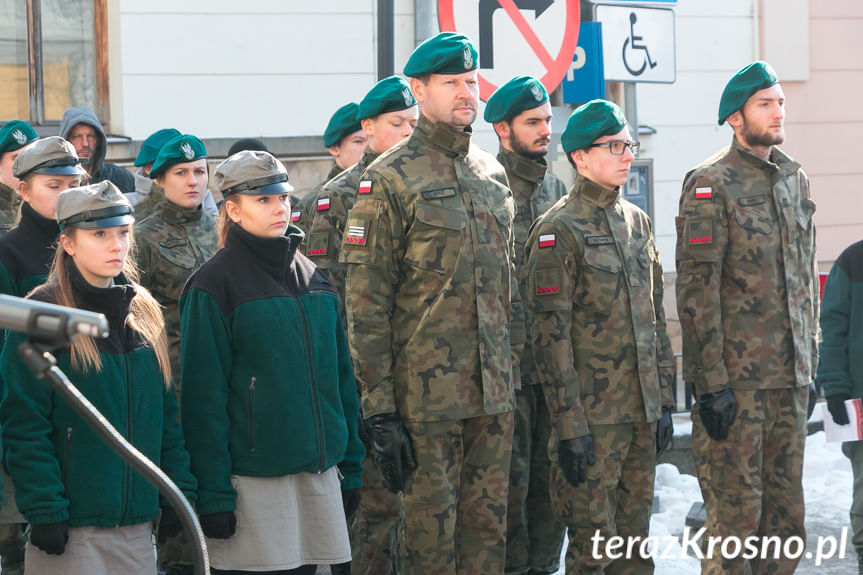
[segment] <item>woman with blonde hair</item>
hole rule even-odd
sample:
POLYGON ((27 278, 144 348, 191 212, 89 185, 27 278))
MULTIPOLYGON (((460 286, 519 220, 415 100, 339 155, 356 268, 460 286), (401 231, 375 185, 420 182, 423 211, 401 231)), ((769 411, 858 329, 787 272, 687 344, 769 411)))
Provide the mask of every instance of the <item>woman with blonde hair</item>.
MULTIPOLYGON (((118 430, 145 455, 162 467, 193 502, 196 490, 184 447, 171 375, 163 320, 157 301, 137 283, 137 272, 129 253, 132 248, 132 206, 110 181, 63 191, 56 200, 56 216, 61 232, 48 281, 27 296, 35 300, 101 313, 109 320, 110 337, 96 340, 80 335, 69 348, 54 351, 59 367, 118 430)), ((156 569, 151 527, 159 511, 159 493, 109 448, 66 402, 57 397, 48 383, 33 376, 15 353, 24 335, 11 332, 0 358, 0 370, 7 390, 0 407, 6 465, 14 484, 20 510, 31 526, 25 560, 27 572, 76 574, 113 573, 152 575, 156 569)), ((176 514, 163 512, 161 528, 180 529, 176 514)))

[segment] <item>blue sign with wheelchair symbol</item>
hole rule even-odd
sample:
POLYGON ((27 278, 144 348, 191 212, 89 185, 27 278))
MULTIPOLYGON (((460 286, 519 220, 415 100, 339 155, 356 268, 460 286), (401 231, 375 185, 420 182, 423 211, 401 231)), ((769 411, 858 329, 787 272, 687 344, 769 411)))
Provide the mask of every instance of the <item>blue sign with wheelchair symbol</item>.
POLYGON ((668 8, 635 7, 615 5, 595 5, 595 20, 602 23, 602 45, 606 81, 668 83, 673 83, 676 78, 675 32, 674 11, 668 8))

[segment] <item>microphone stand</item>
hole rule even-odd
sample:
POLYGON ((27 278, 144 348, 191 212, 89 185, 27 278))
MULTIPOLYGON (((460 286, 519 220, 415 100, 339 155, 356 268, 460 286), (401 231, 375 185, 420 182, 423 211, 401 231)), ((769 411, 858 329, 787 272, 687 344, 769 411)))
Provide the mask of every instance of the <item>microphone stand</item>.
POLYGON ((208 553, 203 533, 192 507, 175 483, 156 465, 123 437, 116 429, 71 382, 68 378, 56 365, 56 359, 48 350, 68 342, 54 341, 52 345, 33 343, 28 333, 28 339, 18 347, 18 355, 37 377, 47 379, 55 391, 65 399, 72 407, 105 442, 126 462, 152 484, 167 498, 178 515, 187 534, 193 535, 196 542, 195 549, 195 575, 210 575, 208 553))

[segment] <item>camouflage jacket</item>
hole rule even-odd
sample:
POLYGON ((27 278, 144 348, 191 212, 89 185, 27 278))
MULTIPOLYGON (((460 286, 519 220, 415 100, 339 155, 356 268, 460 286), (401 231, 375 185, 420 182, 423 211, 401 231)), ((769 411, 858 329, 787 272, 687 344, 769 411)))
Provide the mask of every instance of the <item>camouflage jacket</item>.
POLYGON ((305 253, 328 277, 338 293, 340 300, 340 312, 344 326, 347 327, 345 304, 346 265, 339 262, 340 249, 348 213, 353 206, 361 174, 378 155, 367 147, 359 162, 327 182, 317 195, 309 231, 306 235, 305 253))
POLYGON ((698 393, 714 392, 723 388, 758 389, 782 388, 806 385, 814 379, 817 361, 818 288, 815 255, 814 203, 810 198, 808 179, 799 164, 774 146, 770 162, 761 159, 735 141, 731 145, 689 172, 684 179, 677 227, 677 303, 683 331, 684 374, 698 393))
POLYGON ((455 420, 512 410, 513 388, 510 350, 509 321, 512 275, 512 222, 515 207, 503 168, 491 155, 472 144, 470 131, 457 131, 421 116, 411 137, 383 154, 363 172, 354 207, 350 210, 339 260, 348 264, 347 299, 350 344, 355 358, 355 372, 363 391, 363 411, 367 416, 396 411, 409 421, 455 420))
POLYGON ((175 381, 179 382, 180 372, 180 322, 178 301, 185 283, 189 276, 218 251, 218 231, 212 216, 200 208, 187 211, 166 200, 158 205, 154 212, 135 226, 135 236, 137 249, 136 260, 141 273, 141 284, 148 289, 163 307, 172 371, 175 381))
POLYGON ((165 190, 153 182, 148 193, 138 204, 134 205, 134 216, 137 222, 141 222, 156 210, 156 209, 165 199, 165 190))
MULTIPOLYGON (((518 276, 518 284, 521 302, 527 302, 527 275, 520 273, 526 263, 526 247, 530 226, 559 200, 567 194, 566 186, 559 178, 549 171, 545 160, 532 160, 501 147, 497 159, 505 169, 516 207, 513 229, 515 245, 515 265, 518 276)), ((513 372, 516 387, 538 383, 534 358, 530 346, 524 346, 526 335, 518 330, 524 326, 523 310, 519 313, 520 306, 514 306, 513 315, 515 319, 511 327, 511 342, 516 351, 523 349, 518 361, 514 361, 513 372)))
POLYGON ((532 229, 528 242, 529 337, 558 440, 587 435, 590 424, 610 424, 658 420, 663 405, 673 405, 672 386, 675 368, 663 307, 663 275, 650 220, 642 210, 620 197, 619 189, 608 191, 579 175, 569 195, 542 216, 532 229))
POLYGON ((301 197, 295 206, 292 203, 291 222, 305 232, 311 228, 316 212, 318 195, 325 185, 344 171, 334 161, 325 180, 316 186, 309 192, 301 197))
POLYGON ((18 216, 18 209, 21 202, 20 197, 17 193, 17 191, 0 182, 0 236, 10 231, 14 226, 18 216))

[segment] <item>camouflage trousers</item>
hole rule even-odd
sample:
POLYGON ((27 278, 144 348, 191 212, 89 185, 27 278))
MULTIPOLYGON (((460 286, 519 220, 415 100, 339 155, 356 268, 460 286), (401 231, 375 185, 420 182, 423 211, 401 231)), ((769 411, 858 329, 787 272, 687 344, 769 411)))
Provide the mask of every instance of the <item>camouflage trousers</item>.
POLYGON ((401 505, 399 497, 384 487, 382 476, 373 456, 373 451, 369 442, 364 440, 366 456, 363 465, 363 472, 360 503, 349 529, 352 554, 351 571, 352 575, 393 575, 396 571, 396 558, 401 505))
MULTIPOLYGON (((693 424, 692 441, 697 473, 707 516, 706 537, 720 537, 711 558, 707 547, 702 564, 702 572, 707 575, 763 574, 780 575, 793 573, 800 559, 789 559, 780 552, 778 560, 772 557, 777 545, 766 545, 770 558, 762 560, 758 557, 748 560, 740 556, 725 558, 720 551, 721 540, 734 536, 743 544, 750 537, 777 537, 781 539, 779 546, 789 537, 796 536, 805 541, 802 470, 806 431, 808 387, 784 389, 752 390, 734 390, 738 414, 730 427, 728 440, 716 441, 708 436, 698 416, 697 404, 693 406, 692 417, 693 424)), ((755 545, 761 551, 763 539, 755 545)))
POLYGON ((850 511, 850 519, 852 530, 852 542, 856 550, 860 551, 863 550, 863 441, 850 441, 842 443, 842 452, 850 459, 853 473, 853 482, 852 503, 850 511))
POLYGON ((2 573, 17 574, 24 572, 25 540, 23 528, 26 522, 15 504, 13 483, 11 478, 4 470, 2 473, 7 503, 0 508, 0 556, 2 568, 2 573))
POLYGON ((605 556, 605 543, 613 536, 647 538, 649 534, 649 520, 652 507, 656 460, 655 423, 639 422, 623 424, 590 425, 597 462, 588 468, 586 482, 574 488, 565 478, 559 462, 556 443, 550 446, 551 460, 551 495, 555 511, 567 526, 569 539, 565 560, 567 575, 591 574, 652 574, 654 569, 652 557, 642 558, 638 552, 615 559, 605 556), (594 537, 599 542, 594 554, 594 537))
POLYGON ((494 575, 503 573, 505 557, 506 508, 513 427, 513 413, 505 413, 453 421, 419 423, 406 422, 418 467, 406 483, 403 495, 403 529, 399 555, 400 562, 399 573, 406 575, 494 575))
POLYGON ((179 534, 168 539, 165 543, 157 545, 157 558, 159 567, 165 572, 165 575, 190 575, 194 572, 195 550, 191 540, 186 535, 185 528, 179 534))
POLYGON ((549 491, 550 465, 548 446, 552 427, 541 385, 528 385, 516 392, 515 421, 512 448, 507 516, 506 560, 505 574, 549 574, 558 572, 561 552, 566 526, 556 520, 551 507, 551 497, 549 491))

